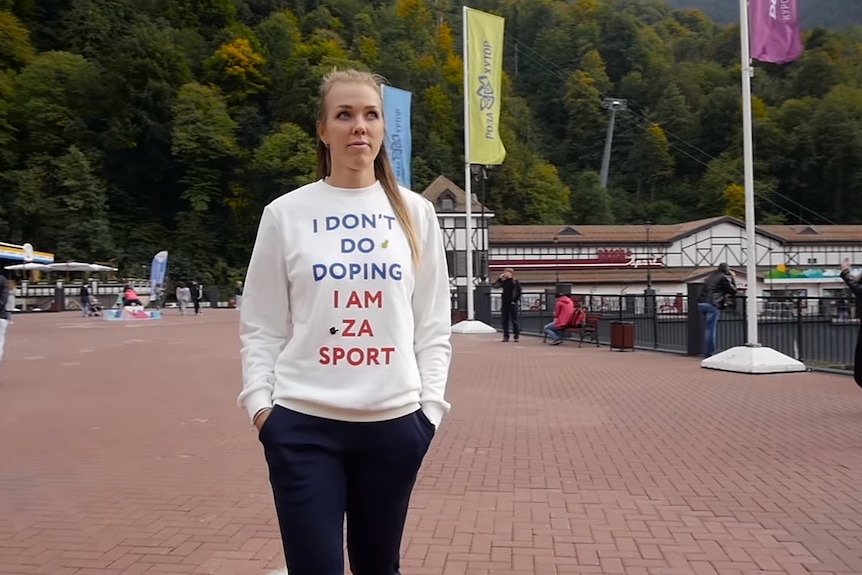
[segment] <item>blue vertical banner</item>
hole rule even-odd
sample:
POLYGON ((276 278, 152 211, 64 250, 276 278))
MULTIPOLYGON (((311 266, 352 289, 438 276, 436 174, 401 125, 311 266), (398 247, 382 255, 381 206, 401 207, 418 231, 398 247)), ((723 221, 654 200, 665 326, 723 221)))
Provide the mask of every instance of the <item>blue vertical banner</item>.
POLYGON ((382 90, 383 110, 386 132, 385 144, 390 157, 396 178, 399 184, 411 190, 412 133, 411 128, 411 92, 383 85, 382 90))
POLYGON ((166 274, 168 253, 167 251, 159 251, 154 257, 151 264, 150 282, 151 280, 150 292, 151 298, 155 299, 157 292, 157 286, 163 286, 166 274))

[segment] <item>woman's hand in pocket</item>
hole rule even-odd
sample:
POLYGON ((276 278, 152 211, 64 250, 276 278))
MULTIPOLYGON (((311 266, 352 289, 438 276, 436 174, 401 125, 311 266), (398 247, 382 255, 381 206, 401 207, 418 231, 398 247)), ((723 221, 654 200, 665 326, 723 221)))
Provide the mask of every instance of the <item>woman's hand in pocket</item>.
POLYGON ((272 412, 272 408, 268 408, 263 410, 259 413, 254 421, 254 424, 259 433, 260 429, 261 430, 264 424, 272 412))

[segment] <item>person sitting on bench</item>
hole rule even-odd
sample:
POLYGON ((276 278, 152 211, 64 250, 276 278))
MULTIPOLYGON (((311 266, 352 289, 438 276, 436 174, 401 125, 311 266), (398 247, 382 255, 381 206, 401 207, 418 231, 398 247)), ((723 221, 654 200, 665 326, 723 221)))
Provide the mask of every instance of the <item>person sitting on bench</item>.
POLYGON ((574 303, 570 297, 563 293, 557 293, 554 314, 554 321, 550 322, 544 327, 544 331, 547 336, 551 337, 552 341, 551 345, 558 345, 562 343, 561 331, 570 326, 575 312, 575 308, 574 303))
POLYGON ((124 290, 123 295, 123 306, 139 306, 144 307, 131 285, 127 285, 124 290))

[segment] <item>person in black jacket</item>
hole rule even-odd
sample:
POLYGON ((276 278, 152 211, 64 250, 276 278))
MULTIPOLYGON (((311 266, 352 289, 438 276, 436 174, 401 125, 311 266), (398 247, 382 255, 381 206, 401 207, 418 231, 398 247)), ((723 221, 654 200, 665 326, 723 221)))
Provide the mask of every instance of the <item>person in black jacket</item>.
POLYGON ((7 279, 4 275, 0 274, 0 362, 2 362, 4 353, 5 337, 6 332, 10 318, 10 314, 7 308, 9 293, 8 283, 7 279))
MULTIPOLYGON (((849 259, 845 258, 841 265, 841 270, 840 274, 842 279, 856 298, 856 318, 862 318, 862 284, 859 277, 855 277, 851 275, 851 267, 849 259)), ((854 358, 854 381, 862 388, 862 325, 860 329, 856 344, 854 358)))
POLYGON ((715 271, 708 276, 700 293, 698 308, 705 321, 705 340, 704 357, 709 357, 715 353, 717 326, 722 308, 726 308, 730 300, 737 292, 733 277, 726 263, 721 263, 715 271))
POLYGON ((515 343, 519 341, 520 328, 518 319, 520 307, 521 289, 520 283, 514 277, 514 270, 507 267, 504 271, 494 283, 492 288, 502 288, 501 307, 501 316, 503 327, 503 342, 509 342, 509 322, 511 321, 514 339, 515 343))
POLYGON ((192 281, 190 288, 190 292, 195 313, 195 315, 201 315, 200 301, 203 295, 202 290, 202 286, 196 281, 192 281))

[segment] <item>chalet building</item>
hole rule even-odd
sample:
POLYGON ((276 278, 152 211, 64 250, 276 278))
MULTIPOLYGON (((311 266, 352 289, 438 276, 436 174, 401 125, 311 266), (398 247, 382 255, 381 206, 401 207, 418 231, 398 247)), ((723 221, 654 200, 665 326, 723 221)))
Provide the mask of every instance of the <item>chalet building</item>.
MULTIPOLYGON (((506 267, 513 267, 524 285, 537 289, 545 289, 559 283, 572 284, 572 291, 608 294, 639 293, 650 287, 660 295, 685 293, 687 284, 700 281, 722 262, 726 262, 737 272, 737 280, 744 288, 747 257, 744 221, 725 216, 669 225, 569 225, 557 226, 539 225, 491 226, 489 230, 489 269, 492 277, 506 267)), ((763 295, 797 295, 811 297, 832 297, 841 292, 844 285, 839 276, 839 265, 844 258, 850 258, 854 265, 862 265, 862 225, 763 225, 756 228, 757 293, 763 295)))
MULTIPOLYGON (((480 285, 497 276, 505 267, 512 267, 526 290, 541 292, 560 284, 569 284, 574 292, 606 295, 643 293, 648 287, 667 297, 686 293, 688 284, 700 281, 722 262, 727 262, 736 273, 739 286, 746 288, 746 243, 744 221, 724 216, 666 225, 490 225, 495 215, 479 201, 475 192, 471 209, 474 283, 480 285)), ((819 297, 836 297, 844 291, 844 285, 839 276, 840 263, 847 256, 855 266, 862 266, 862 225, 762 225, 756 227, 757 293, 761 295, 819 297)), ((466 193, 445 176, 440 176, 421 194, 435 205, 443 235, 453 292, 462 292, 466 285, 466 193)))
MULTIPOLYGON (((467 243, 466 192, 444 176, 438 176, 421 195, 427 199, 435 206, 442 231, 448 266, 450 273, 450 283, 454 288, 467 286, 467 262, 466 251, 467 243)), ((476 199, 478 195, 474 193, 471 208, 472 232, 471 237, 473 253, 473 275, 475 283, 482 283, 488 279, 488 252, 489 248, 488 223, 495 215, 476 199)))

